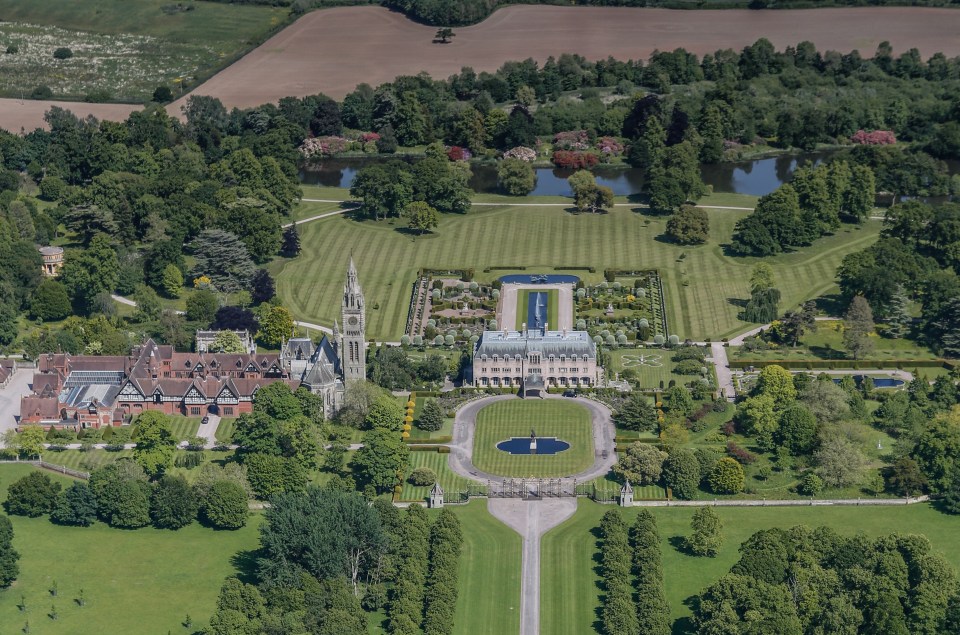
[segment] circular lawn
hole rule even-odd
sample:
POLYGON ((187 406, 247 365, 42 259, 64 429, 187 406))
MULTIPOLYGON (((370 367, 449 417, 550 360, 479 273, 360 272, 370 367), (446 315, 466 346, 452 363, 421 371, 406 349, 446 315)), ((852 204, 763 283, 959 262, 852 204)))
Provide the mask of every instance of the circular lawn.
POLYGON ((477 414, 472 463, 480 470, 505 477, 554 477, 569 476, 582 472, 591 466, 594 460, 594 449, 591 417, 588 409, 572 401, 558 399, 532 400, 513 399, 494 403, 481 409, 477 414), (516 437, 529 437, 532 429, 538 437, 553 437, 569 443, 571 448, 553 455, 533 455, 511 454, 496 447, 499 442, 516 437))

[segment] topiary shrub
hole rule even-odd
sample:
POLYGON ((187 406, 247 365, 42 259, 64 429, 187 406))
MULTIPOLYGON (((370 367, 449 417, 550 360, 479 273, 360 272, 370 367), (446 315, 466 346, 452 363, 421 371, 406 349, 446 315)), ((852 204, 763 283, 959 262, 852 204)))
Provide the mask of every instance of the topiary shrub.
POLYGON ((69 59, 73 57, 73 53, 71 49, 66 47, 60 47, 55 49, 52 56, 56 59, 61 60, 69 59))
POLYGON ((408 478, 408 482, 416 486, 432 486, 437 480, 437 475, 432 469, 425 467, 418 467, 412 471, 408 478))

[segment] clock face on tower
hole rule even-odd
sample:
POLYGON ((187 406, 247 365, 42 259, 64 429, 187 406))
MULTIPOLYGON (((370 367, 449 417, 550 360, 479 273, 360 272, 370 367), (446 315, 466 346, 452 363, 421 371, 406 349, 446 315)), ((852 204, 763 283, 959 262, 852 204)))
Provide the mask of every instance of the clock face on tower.
POLYGON ((356 326, 357 325, 359 321, 357 317, 350 317, 348 320, 348 324, 352 326, 356 326))

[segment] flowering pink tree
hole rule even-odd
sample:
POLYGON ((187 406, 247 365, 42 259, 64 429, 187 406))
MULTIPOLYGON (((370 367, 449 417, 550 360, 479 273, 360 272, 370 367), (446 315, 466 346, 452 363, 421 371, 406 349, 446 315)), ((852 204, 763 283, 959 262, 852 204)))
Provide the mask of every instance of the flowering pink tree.
POLYGON ((308 138, 304 140, 299 149, 300 153, 307 159, 324 156, 330 156, 344 152, 350 149, 352 142, 348 139, 342 137, 324 136, 325 137, 308 138))
POLYGON ((469 149, 458 146, 452 146, 447 151, 448 158, 452 161, 460 161, 472 159, 472 154, 469 149))
POLYGON ((867 132, 861 129, 851 136, 851 140, 854 144, 871 145, 889 145, 897 142, 893 131, 878 130, 867 132))
POLYGON ((568 131, 555 134, 553 142, 555 149, 564 150, 578 150, 582 151, 590 148, 587 132, 583 130, 568 131))
POLYGON ((552 157, 552 161, 558 168, 579 169, 585 169, 595 166, 599 161, 597 154, 586 152, 576 152, 572 151, 558 150, 553 153, 552 157))
POLYGON ((598 139, 596 146, 597 148, 603 155, 611 157, 620 156, 624 150, 624 146, 616 138, 606 136, 598 139))
POLYGON ((505 159, 514 158, 522 160, 529 163, 535 161, 537 155, 536 151, 530 148, 522 146, 518 146, 504 152, 503 157, 505 159))

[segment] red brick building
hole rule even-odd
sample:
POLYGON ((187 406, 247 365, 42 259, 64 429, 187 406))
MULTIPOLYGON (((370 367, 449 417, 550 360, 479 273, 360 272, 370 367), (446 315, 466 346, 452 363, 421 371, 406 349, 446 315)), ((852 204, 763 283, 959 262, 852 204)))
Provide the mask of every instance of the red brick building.
POLYGON ((159 345, 149 340, 132 350, 130 356, 74 356, 67 354, 50 354, 41 356, 32 386, 35 393, 21 400, 21 424, 36 424, 77 429, 117 425, 145 410, 159 410, 165 413, 192 416, 211 414, 233 417, 252 410, 253 397, 260 387, 281 380, 295 389, 301 382, 292 380, 277 354, 177 353, 172 346, 159 345))

